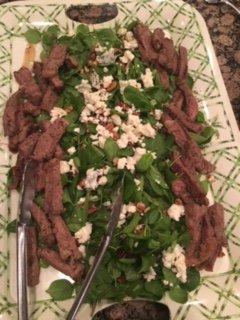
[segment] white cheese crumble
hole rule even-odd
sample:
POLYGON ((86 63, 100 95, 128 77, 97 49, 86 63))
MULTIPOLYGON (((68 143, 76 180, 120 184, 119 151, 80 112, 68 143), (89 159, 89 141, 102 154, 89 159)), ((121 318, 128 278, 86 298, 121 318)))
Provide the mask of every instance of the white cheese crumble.
POLYGON ((150 68, 146 68, 145 73, 146 74, 141 74, 141 79, 143 82, 143 84, 145 88, 149 88, 154 86, 153 80, 153 76, 151 71, 150 68))
POLYGON ((86 256, 86 246, 84 245, 80 245, 78 248, 78 249, 82 255, 83 258, 87 257, 86 256))
POLYGON ((113 81, 114 79, 112 75, 107 75, 109 76, 104 76, 103 79, 102 83, 103 81, 103 86, 104 88, 108 88, 113 81))
POLYGON ((49 121, 54 122, 56 119, 61 118, 67 115, 66 109, 65 111, 63 108, 55 107, 53 108, 52 108, 51 112, 50 110, 51 120, 49 121))
POLYGON ((92 86, 93 87, 97 89, 100 89, 101 83, 101 81, 98 74, 97 75, 96 71, 95 71, 91 73, 90 78, 90 79, 92 86))
POLYGON ((70 166, 67 161, 60 161, 60 172, 61 174, 65 174, 69 172, 70 172, 70 166))
POLYGON ((80 133, 80 128, 75 128, 73 131, 76 133, 80 133))
POLYGON ((120 126, 122 122, 121 117, 119 115, 115 114, 114 113, 111 117, 111 118, 113 122, 116 126, 120 126))
POLYGON ((163 265, 167 268, 172 270, 180 280, 183 283, 187 281, 187 269, 185 259, 185 252, 183 248, 179 245, 177 244, 174 248, 170 247, 167 250, 163 251, 163 258, 162 256, 163 265))
POLYGON ((119 58, 120 60, 123 64, 127 64, 134 60, 135 56, 134 55, 131 51, 127 50, 125 51, 123 56, 119 58))
POLYGON ((96 58, 97 62, 102 65, 107 66, 114 63, 116 59, 115 50, 116 49, 112 48, 108 49, 105 47, 98 46, 95 50, 98 54, 96 58))
POLYGON ((75 153, 76 152, 76 148, 74 146, 70 147, 68 150, 67 148, 67 152, 71 155, 75 153))
POLYGON ((104 168, 98 169, 91 168, 87 170, 86 174, 86 178, 84 180, 84 184, 85 188, 95 190, 100 185, 105 185, 107 182, 108 181, 106 176, 109 170, 109 166, 105 166, 104 168))
POLYGON ((80 228, 75 234, 75 237, 79 244, 81 244, 85 243, 90 240, 90 238, 92 231, 92 223, 87 222, 84 227, 80 228))
POLYGON ((127 31, 124 38, 124 48, 129 50, 133 50, 137 48, 138 47, 138 43, 136 39, 135 39, 132 31, 127 31))
POLYGON ((168 214, 170 218, 171 218, 176 221, 179 221, 181 217, 181 216, 185 215, 185 210, 183 205, 177 204, 173 204, 167 211, 168 214))
POLYGON ((123 27, 119 28, 118 32, 117 32, 119 36, 123 36, 126 35, 127 31, 127 29, 123 27))
POLYGON ((145 148, 141 148, 139 147, 135 149, 135 153, 131 158, 130 156, 117 159, 117 168, 121 170, 125 168, 133 173, 135 170, 135 166, 137 163, 141 158, 145 153, 146 155, 147 150, 145 148))
POLYGON ((156 120, 160 120, 162 115, 163 111, 159 109, 155 109, 154 114, 156 120))
POLYGON ((148 282, 153 281, 151 280, 155 280, 157 274, 156 273, 154 269, 152 268, 154 267, 150 267, 149 271, 148 273, 144 275, 144 279, 148 282))
POLYGON ((120 91, 122 95, 124 91, 127 86, 131 86, 137 88, 137 89, 141 89, 141 84, 139 83, 134 79, 131 79, 127 80, 121 80, 119 81, 120 91))
POLYGON ((127 204, 123 204, 121 212, 119 218, 118 225, 119 227, 125 223, 128 216, 130 216, 136 212, 137 210, 137 208, 135 204, 131 203, 127 204))

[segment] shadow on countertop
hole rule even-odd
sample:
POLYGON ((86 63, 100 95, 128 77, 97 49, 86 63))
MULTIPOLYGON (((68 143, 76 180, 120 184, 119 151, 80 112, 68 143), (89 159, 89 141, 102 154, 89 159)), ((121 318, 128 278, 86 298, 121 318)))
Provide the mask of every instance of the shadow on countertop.
MULTIPOLYGON (((240 128, 240 16, 228 6, 223 4, 221 5, 209 5, 203 0, 186 0, 186 2, 192 5, 201 13, 205 20, 209 29, 211 37, 216 53, 221 70, 233 108, 240 128)), ((240 0, 231 1, 240 9, 240 0)))

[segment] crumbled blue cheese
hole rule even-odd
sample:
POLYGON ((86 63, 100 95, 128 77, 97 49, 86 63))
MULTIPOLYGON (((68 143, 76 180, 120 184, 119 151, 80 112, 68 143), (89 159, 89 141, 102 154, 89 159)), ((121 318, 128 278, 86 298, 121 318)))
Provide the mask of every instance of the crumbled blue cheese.
POLYGON ((127 64, 134 60, 135 56, 134 55, 131 51, 127 50, 125 51, 123 56, 119 58, 120 60, 123 64, 127 64))
POLYGON ((176 273, 177 278, 183 283, 187 281, 187 270, 185 258, 185 252, 183 248, 179 245, 177 244, 174 248, 170 247, 167 250, 163 251, 163 256, 162 258, 163 264, 166 268, 170 269, 175 273, 176 273))
POLYGON ((72 155, 76 152, 76 148, 74 146, 70 147, 68 150, 67 148, 67 152, 71 155, 72 155))
POLYGON ((116 57, 115 53, 115 49, 113 48, 108 49, 105 47, 98 46, 95 50, 97 53, 98 54, 96 58, 97 61, 100 65, 107 66, 111 64, 115 63, 116 57))
POLYGON ((80 128, 75 128, 73 131, 76 133, 80 133, 80 128))
POLYGON ((170 218, 171 218, 176 221, 179 221, 180 220, 181 216, 185 215, 185 210, 183 205, 179 204, 173 204, 167 211, 168 214, 170 218))
POLYGON ((86 189, 90 189, 95 190, 100 185, 105 185, 107 182, 108 181, 106 176, 109 170, 109 166, 105 166, 104 168, 98 169, 91 168, 87 170, 86 174, 86 178, 84 180, 84 185, 86 189))
POLYGON ((137 163, 141 158, 147 151, 145 148, 141 148, 139 147, 135 149, 135 153, 131 158, 130 156, 117 159, 116 163, 117 167, 117 168, 121 170, 125 168, 133 173, 135 171, 135 167, 137 163))
POLYGON ((163 111, 159 109, 155 109, 154 111, 154 115, 156 120, 160 120, 162 115, 163 111))
POLYGON ((122 95, 124 91, 127 86, 131 86, 137 88, 137 89, 141 89, 141 84, 139 83, 134 79, 131 79, 127 80, 121 80, 119 81, 120 91, 122 95))
POLYGON ((97 71, 95 71, 91 73, 90 78, 91 83, 93 88, 94 88, 99 90, 101 85, 101 81, 99 75, 95 72, 97 71))
POLYGON ((75 234, 76 235, 74 235, 79 244, 82 244, 87 242, 91 239, 90 238, 92 231, 92 223, 86 222, 85 226, 79 229, 75 234))
POLYGON ((124 204, 122 207, 122 208, 119 218, 118 225, 119 227, 125 223, 128 216, 130 216, 136 212, 137 210, 137 208, 135 204, 131 203, 127 204, 124 204))
POLYGON ((112 75, 107 75, 109 76, 104 76, 103 79, 102 83, 103 81, 103 86, 104 88, 108 88, 113 81, 114 79, 112 75))
POLYGON ((116 126, 120 126, 122 122, 121 117, 119 115, 115 114, 114 113, 111 117, 111 118, 113 122, 116 126))
POLYGON ((141 74, 141 79, 143 82, 143 84, 145 88, 149 88, 154 86, 153 80, 153 76, 151 71, 150 68, 146 68, 145 73, 146 74, 141 74))
POLYGON ((154 269, 152 268, 154 267, 150 267, 149 272, 146 274, 144 274, 144 278, 147 282, 151 282, 151 281, 156 279, 156 275, 157 275, 154 269))
POLYGON ((124 39, 124 48, 129 50, 133 50, 137 48, 138 47, 138 43, 136 39, 135 39, 132 31, 127 31, 129 32, 126 32, 124 39))
POLYGON ((60 172, 61 174, 65 174, 69 172, 70 172, 70 166, 67 161, 60 161, 60 172))
POLYGON ((80 252, 83 258, 87 257, 86 256, 86 246, 84 245, 80 245, 78 248, 78 249, 80 252))
POLYGON ((66 109, 65 111, 63 108, 55 107, 50 111, 51 120, 49 121, 54 122, 56 119, 61 118, 67 115, 66 109))

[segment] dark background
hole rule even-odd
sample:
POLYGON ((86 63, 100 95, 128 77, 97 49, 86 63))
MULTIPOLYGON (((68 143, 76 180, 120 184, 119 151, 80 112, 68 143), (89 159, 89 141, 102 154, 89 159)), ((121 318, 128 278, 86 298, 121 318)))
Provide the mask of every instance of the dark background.
MULTIPOLYGON (((240 17, 228 6, 223 4, 219 5, 209 5, 203 0, 184 0, 188 3, 194 6, 204 17, 208 26, 215 50, 222 73, 227 89, 234 111, 240 127, 240 17)), ((240 0, 232 0, 233 3, 240 8, 240 0)), ((11 2, 8 0, 0 0, 0 4, 11 2)))

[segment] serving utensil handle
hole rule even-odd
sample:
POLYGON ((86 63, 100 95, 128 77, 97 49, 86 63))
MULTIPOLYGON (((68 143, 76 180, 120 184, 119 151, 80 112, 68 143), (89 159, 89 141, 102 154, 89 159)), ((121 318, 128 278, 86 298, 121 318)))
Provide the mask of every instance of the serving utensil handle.
POLYGON ((17 286, 18 308, 18 319, 21 320, 28 320, 28 312, 27 291, 27 254, 26 250, 27 246, 26 245, 26 230, 27 226, 24 224, 18 224, 17 231, 17 286))
POLYGON ((240 9, 239 9, 231 2, 227 0, 223 0, 222 2, 223 2, 230 6, 240 15, 240 9))
POLYGON ((68 314, 67 319, 68 320, 74 320, 77 314, 80 307, 84 301, 85 298, 93 279, 96 274, 96 273, 110 243, 111 239, 110 235, 106 235, 102 240, 98 249, 92 265, 87 274, 86 277, 83 282, 80 290, 68 314))

